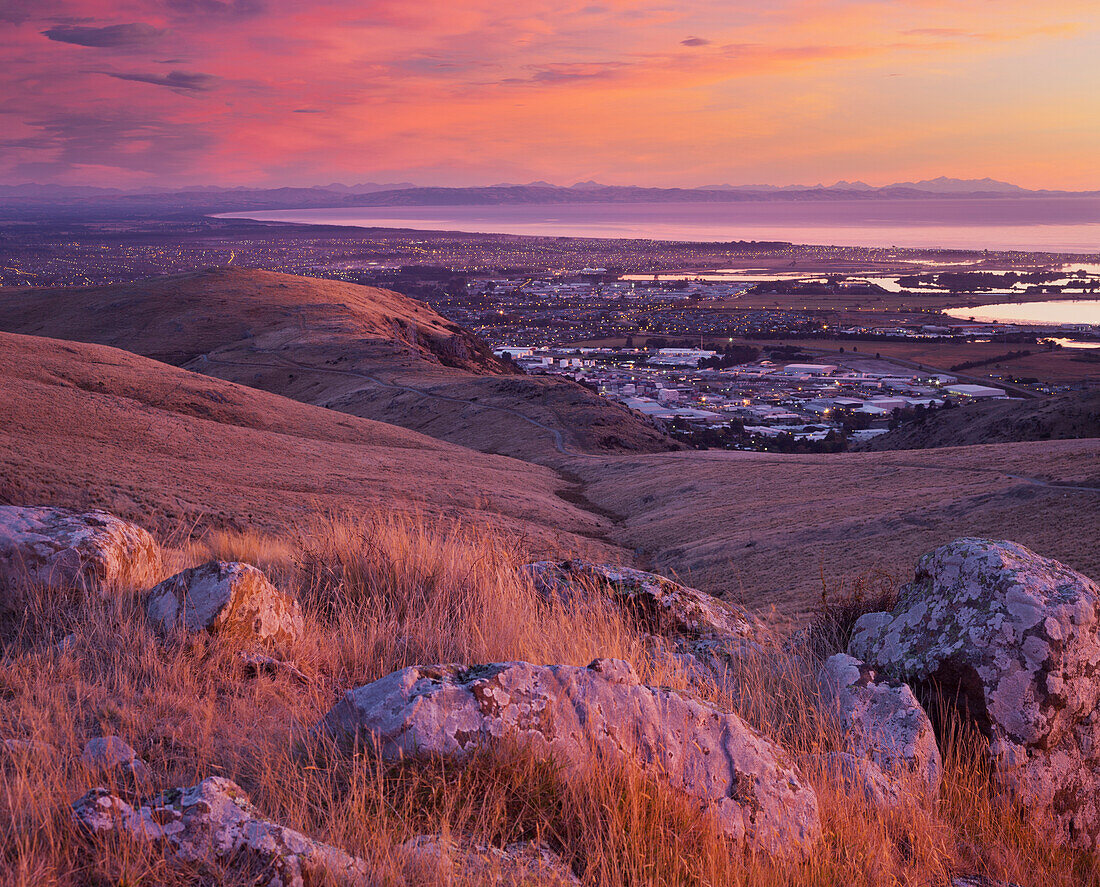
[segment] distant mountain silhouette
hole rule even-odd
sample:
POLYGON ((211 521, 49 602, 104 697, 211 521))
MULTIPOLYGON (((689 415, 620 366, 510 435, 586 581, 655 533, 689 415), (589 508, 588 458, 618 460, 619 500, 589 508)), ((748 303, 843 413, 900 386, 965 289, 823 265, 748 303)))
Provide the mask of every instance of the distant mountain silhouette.
POLYGON ((963 180, 940 176, 934 179, 916 182, 898 183, 887 187, 902 188, 910 188, 937 193, 975 193, 998 192, 1019 194, 1028 193, 1033 193, 1019 186, 987 177, 980 179, 971 179, 963 180))
POLYGON ((990 178, 965 180, 944 177, 875 187, 861 181, 809 186, 740 185, 722 184, 691 188, 660 188, 604 185, 590 180, 564 187, 544 182, 462 187, 417 186, 407 182, 391 184, 363 183, 349 186, 338 183, 309 187, 249 188, 197 187, 158 193, 83 187, 30 184, 0 186, 0 206, 10 218, 49 219, 151 218, 174 212, 199 215, 272 210, 383 206, 476 206, 537 204, 716 203, 751 201, 830 201, 834 200, 1004 198, 1099 196, 1100 191, 1078 192, 1027 189, 990 178))
POLYGON ((978 193, 1011 193, 1016 194, 1035 193, 1016 185, 987 177, 980 179, 969 179, 965 180, 939 176, 940 177, 914 182, 900 182, 882 186, 872 186, 862 181, 849 182, 842 180, 832 185, 819 184, 810 186, 802 185, 792 185, 780 186, 760 184, 744 185, 727 184, 702 186, 695 190, 774 192, 787 192, 820 190, 833 191, 850 191, 883 192, 893 189, 909 189, 941 194, 978 193))

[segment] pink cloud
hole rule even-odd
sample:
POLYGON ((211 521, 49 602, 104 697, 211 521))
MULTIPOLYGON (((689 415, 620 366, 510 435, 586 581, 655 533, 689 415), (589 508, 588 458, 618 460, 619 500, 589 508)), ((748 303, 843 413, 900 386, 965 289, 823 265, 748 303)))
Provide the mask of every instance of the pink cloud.
MULTIPOLYGON (((476 0, 323 0, 119 0, 38 0, 7 4, 0 16, 0 75, 7 139, 0 147, 0 178, 12 182, 33 173, 65 180, 248 183, 311 183, 417 170, 441 184, 497 180, 505 168, 552 180, 623 177, 672 184, 723 178, 758 179, 787 158, 791 180, 859 177, 861 166, 896 169, 898 179, 919 167, 922 133, 950 118, 957 128, 948 137, 960 165, 980 164, 979 148, 996 132, 1043 118, 1038 92, 999 104, 1003 122, 992 115, 984 82, 994 82, 1020 54, 1049 59, 1048 89, 1060 90, 1068 69, 1088 83, 1086 44, 1096 47, 1100 15, 1093 2, 1058 0, 1042 5, 1004 0, 992 20, 982 7, 939 0, 786 0, 766 6, 726 0, 568 2, 476 0), (857 112, 873 83, 877 118, 857 112), (817 132, 817 161, 804 145, 807 132, 817 132), (842 164, 832 147, 842 141, 849 160, 842 164), (895 136, 887 146, 880 140, 883 126, 895 136), (938 95, 939 111, 923 99, 938 95)), ((1062 178, 1082 181, 1090 175, 1099 124, 1084 114, 1057 150, 1062 178)))

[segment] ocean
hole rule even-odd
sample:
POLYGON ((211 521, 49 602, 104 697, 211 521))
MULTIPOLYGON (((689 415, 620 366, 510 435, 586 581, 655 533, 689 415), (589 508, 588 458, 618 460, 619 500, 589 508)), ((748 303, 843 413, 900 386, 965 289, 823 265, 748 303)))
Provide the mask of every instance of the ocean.
POLYGON ((802 244, 1100 254, 1100 197, 1006 197, 994 198, 891 199, 706 203, 560 204, 548 205, 355 207, 226 213, 219 217, 292 222, 307 224, 586 238, 636 238, 669 241, 785 241, 802 244))

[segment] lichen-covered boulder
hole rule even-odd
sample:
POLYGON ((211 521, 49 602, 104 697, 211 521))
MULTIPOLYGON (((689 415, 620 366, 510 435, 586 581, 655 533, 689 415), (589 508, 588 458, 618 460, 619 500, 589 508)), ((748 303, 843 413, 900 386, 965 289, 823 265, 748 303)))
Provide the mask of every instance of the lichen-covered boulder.
POLYGON ((931 720, 907 684, 879 677, 874 670, 859 660, 844 654, 837 654, 826 661, 819 676, 819 686, 823 709, 840 727, 847 752, 872 761, 891 778, 913 778, 931 798, 937 795, 942 776, 942 761, 931 720))
POLYGON ((699 590, 685 586, 659 575, 630 568, 571 560, 536 562, 525 566, 524 571, 531 576, 537 589, 545 595, 568 599, 590 592, 603 593, 622 608, 644 632, 666 637, 714 638, 722 637, 755 643, 763 629, 759 620, 745 609, 724 602, 699 590))
POLYGON ((972 719, 987 738, 998 782, 1030 813, 1034 826, 1060 844, 1096 850, 1100 836, 1100 587, 1095 582, 1056 561, 1042 557, 1015 543, 968 538, 954 541, 921 558, 913 582, 904 588, 893 612, 870 614, 858 619, 848 652, 892 676, 907 682, 923 692, 938 693, 939 705, 954 705, 972 719))
POLYGON ((0 506, 0 595, 6 586, 39 584, 56 589, 96 590, 118 586, 150 586, 163 574, 161 549, 148 531, 99 509, 85 512, 53 507, 0 506))
POLYGON ((844 789, 848 795, 859 797, 872 806, 884 809, 894 809, 903 804, 906 793, 898 783, 886 775, 877 764, 871 760, 845 752, 828 752, 830 753, 805 755, 799 760, 804 772, 811 774, 818 773, 825 776, 837 787, 844 789))
POLYGON ((183 862, 246 860, 265 867, 270 887, 303 887, 308 884, 332 884, 344 887, 366 887, 374 882, 364 861, 262 817, 239 786, 223 777, 211 777, 195 786, 169 791, 136 808, 101 788, 94 789, 75 802, 73 812, 77 823, 94 835, 103 832, 123 832, 135 840, 160 844, 174 858, 183 862))
POLYGON ((421 835, 400 845, 397 850, 404 863, 404 873, 409 884, 474 884, 496 887, 525 887, 532 884, 541 887, 579 887, 582 883, 556 854, 544 845, 529 843, 516 843, 500 848, 468 841, 449 840, 437 835, 421 835))
POLYGON ((277 590, 260 570, 249 564, 212 561, 204 565, 183 571, 154 587, 148 594, 147 615, 152 623, 165 632, 180 629, 190 632, 204 631, 230 636, 243 643, 259 643, 285 647, 296 642, 303 632, 303 620, 297 601, 277 590))
POLYGON ((782 855, 806 853, 821 833, 816 795, 798 776, 783 751, 733 715, 670 691, 642 685, 629 664, 618 660, 597 660, 586 668, 511 662, 465 668, 457 665, 413 666, 348 692, 315 728, 316 733, 377 750, 385 758, 431 754, 459 756, 494 740, 517 741, 574 769, 581 770, 604 763, 635 764, 698 799, 727 835, 755 850, 782 855))

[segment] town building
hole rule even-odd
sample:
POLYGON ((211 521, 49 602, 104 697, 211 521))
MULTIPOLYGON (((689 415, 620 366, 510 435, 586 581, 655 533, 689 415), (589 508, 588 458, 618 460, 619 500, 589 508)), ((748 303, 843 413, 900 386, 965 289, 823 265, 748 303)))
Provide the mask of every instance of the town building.
POLYGON ((988 386, 973 384, 955 384, 944 387, 945 394, 970 400, 977 399, 1007 398, 1006 390, 988 386))

